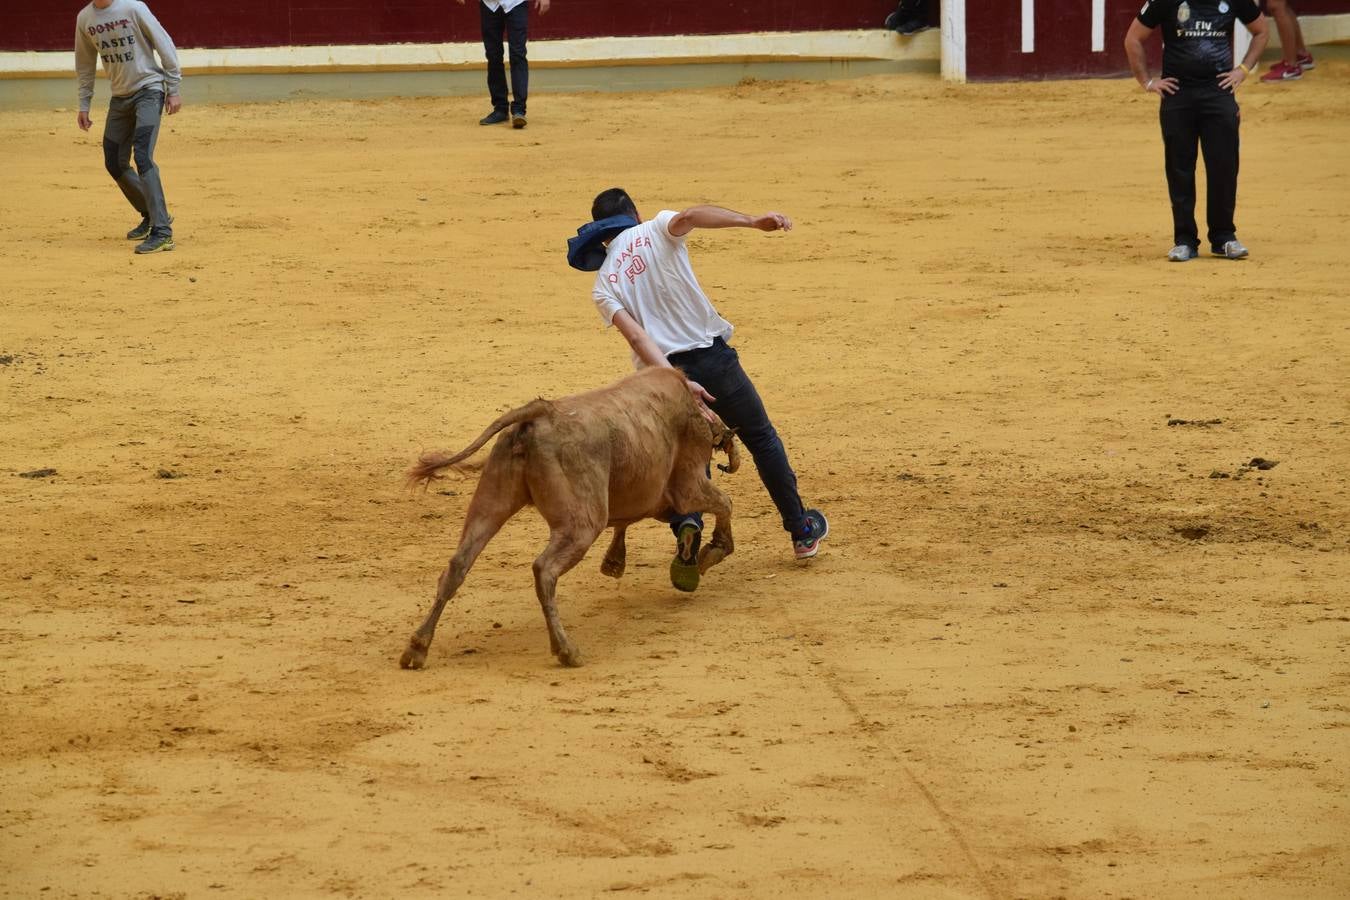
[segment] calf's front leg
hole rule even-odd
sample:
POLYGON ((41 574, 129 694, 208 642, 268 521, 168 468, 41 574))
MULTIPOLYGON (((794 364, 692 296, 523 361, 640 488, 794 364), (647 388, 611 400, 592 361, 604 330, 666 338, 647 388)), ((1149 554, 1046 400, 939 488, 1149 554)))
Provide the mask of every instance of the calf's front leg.
POLYGON ((705 512, 714 516, 715 522, 712 537, 699 549, 698 566, 701 575, 735 551, 731 527, 731 502, 729 497, 708 480, 705 484, 705 498, 703 502, 703 508, 705 512))

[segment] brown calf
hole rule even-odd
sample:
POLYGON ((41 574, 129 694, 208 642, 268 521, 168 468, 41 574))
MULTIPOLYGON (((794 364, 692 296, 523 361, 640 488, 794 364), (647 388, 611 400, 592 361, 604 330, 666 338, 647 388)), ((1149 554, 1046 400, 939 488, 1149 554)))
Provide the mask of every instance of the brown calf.
POLYGON ((548 545, 533 563, 536 592, 546 620, 552 652, 564 666, 579 666, 582 659, 560 623, 555 598, 557 578, 577 564, 607 526, 616 531, 600 567, 603 573, 619 578, 625 567, 624 533, 629 524, 648 517, 669 521, 678 513, 705 512, 715 516, 714 533, 698 554, 701 573, 733 551, 730 499, 710 482, 707 470, 714 447, 728 454, 730 472, 738 465, 732 433, 719 421, 713 425, 701 415, 679 370, 647 367, 606 388, 552 401, 539 399, 502 415, 465 449, 453 455, 425 453, 409 473, 410 484, 426 484, 446 468, 466 460, 498 432, 503 432, 491 450, 469 506, 459 544, 438 583, 435 601, 425 621, 412 636, 399 664, 404 668, 422 668, 442 610, 461 585, 479 553, 503 524, 526 504, 534 505, 551 529, 548 545))

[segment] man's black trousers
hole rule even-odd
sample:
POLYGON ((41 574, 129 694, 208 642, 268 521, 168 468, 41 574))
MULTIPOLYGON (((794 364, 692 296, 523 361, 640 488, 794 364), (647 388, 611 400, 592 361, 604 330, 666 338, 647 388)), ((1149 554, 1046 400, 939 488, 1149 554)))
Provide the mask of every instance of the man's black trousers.
POLYGON ((491 9, 479 2, 481 30, 487 64, 487 80, 494 111, 508 112, 507 81, 502 41, 504 32, 509 49, 511 92, 509 107, 511 113, 524 116, 526 112, 529 79, 527 54, 528 14, 528 2, 523 2, 508 12, 491 9))
POLYGON ((1239 161, 1239 107, 1233 94, 1217 86, 1217 82, 1213 85, 1184 85, 1175 94, 1162 96, 1160 119, 1165 151, 1165 166, 1174 224, 1174 243, 1199 248, 1199 238, 1195 217, 1197 144, 1203 154, 1206 169, 1208 238, 1212 249, 1221 249, 1226 242, 1235 239, 1234 215, 1239 161))

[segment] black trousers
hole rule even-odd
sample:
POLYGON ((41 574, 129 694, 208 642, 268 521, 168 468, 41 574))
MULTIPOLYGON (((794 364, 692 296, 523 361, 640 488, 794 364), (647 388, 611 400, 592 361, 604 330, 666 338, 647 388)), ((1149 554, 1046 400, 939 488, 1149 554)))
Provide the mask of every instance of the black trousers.
POLYGON ((1174 225, 1174 243, 1199 248, 1198 226, 1195 219, 1197 144, 1203 154, 1206 172, 1208 241, 1214 249, 1236 238, 1234 220, 1239 162, 1239 107, 1233 94, 1216 85, 1183 85, 1174 95, 1163 95, 1159 114, 1165 152, 1165 168, 1174 225))
MULTIPOLYGON (((768 416, 757 390, 741 366, 737 351, 718 337, 711 347, 671 354, 667 359, 716 398, 709 406, 733 429, 750 452, 762 481, 781 516, 784 529, 796 536, 803 531, 805 510, 797 491, 797 478, 791 467, 783 444, 768 416)), ((671 528, 678 533, 678 526, 686 519, 676 519, 671 528)), ((689 517, 701 523, 701 516, 696 514, 689 517)))
POLYGON ((494 110, 508 112, 508 100, 503 47, 503 33, 505 33, 509 50, 511 85, 511 98, 509 112, 525 116, 528 93, 527 28, 528 2, 522 2, 508 13, 491 9, 479 2, 481 31, 487 65, 487 81, 494 110))

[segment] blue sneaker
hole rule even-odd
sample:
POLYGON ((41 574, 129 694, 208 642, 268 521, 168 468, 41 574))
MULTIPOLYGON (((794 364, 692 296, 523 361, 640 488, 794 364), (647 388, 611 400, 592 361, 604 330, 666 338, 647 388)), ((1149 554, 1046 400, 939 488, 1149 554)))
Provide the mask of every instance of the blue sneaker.
POLYGON ((803 532, 794 533, 793 540, 794 553, 797 559, 808 559, 817 555, 821 541, 828 536, 829 530, 828 522, 823 513, 815 509, 810 509, 805 512, 803 532))
POLYGON ((670 576, 672 585, 680 591, 692 592, 697 589, 700 578, 698 563, 698 553, 701 542, 701 529, 696 522, 688 521, 681 525, 677 532, 677 552, 670 565, 670 576))
POLYGON ((136 246, 134 252, 138 254, 145 254, 164 251, 171 251, 175 249, 175 245, 171 232, 156 232, 152 230, 146 240, 136 246))

